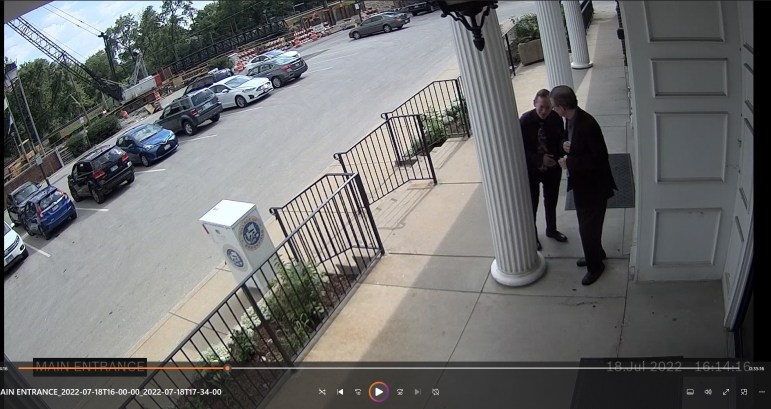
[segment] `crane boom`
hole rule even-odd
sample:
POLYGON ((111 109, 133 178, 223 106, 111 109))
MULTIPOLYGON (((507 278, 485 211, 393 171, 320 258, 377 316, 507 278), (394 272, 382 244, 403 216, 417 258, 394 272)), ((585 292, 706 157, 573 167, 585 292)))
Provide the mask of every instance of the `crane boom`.
POLYGON ((11 28, 37 48, 53 60, 61 64, 63 67, 82 80, 92 84, 95 88, 109 96, 120 103, 123 101, 123 88, 118 84, 109 82, 95 74, 93 71, 77 60, 28 22, 22 17, 18 17, 7 23, 11 28))

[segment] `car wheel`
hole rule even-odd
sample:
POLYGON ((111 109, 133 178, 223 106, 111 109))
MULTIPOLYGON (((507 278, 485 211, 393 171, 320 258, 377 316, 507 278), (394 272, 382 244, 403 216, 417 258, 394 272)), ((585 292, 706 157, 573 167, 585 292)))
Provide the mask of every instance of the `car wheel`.
POLYGON ((73 220, 77 219, 78 215, 76 210, 72 215, 71 218, 73 220))
POLYGON ((49 240, 51 237, 51 233, 47 231, 43 230, 41 231, 42 235, 45 240, 49 240))
POLYGON ((183 125, 183 129, 185 133, 189 136, 190 136, 194 135, 197 131, 197 126, 195 125, 191 122, 187 120, 185 120, 182 125, 183 125))
POLYGON ((150 166, 150 162, 147 156, 145 155, 140 155, 140 160, 143 166, 146 167, 150 166))
POLYGON ((383 26, 383 31, 386 33, 388 33, 392 31, 392 29, 390 25, 387 24, 383 26))
POLYGON ((27 248, 25 246, 25 248, 22 254, 22 258, 25 259, 29 256, 29 253, 27 248))
POLYGON ((361 36, 359 32, 354 32, 352 33, 353 39, 357 40, 361 38, 361 36))
POLYGON ((70 185, 69 188, 72 199, 76 202, 79 202, 83 199, 77 194, 77 190, 75 189, 70 185))
POLYGON ((133 172, 126 180, 127 181, 127 185, 133 183, 134 179, 135 181, 135 176, 133 172))
POLYGON ((90 188, 90 193, 91 195, 98 204, 102 204, 104 201, 104 195, 96 190, 92 185, 90 188))
POLYGON ((238 107, 241 108, 245 107, 247 104, 245 98, 241 96, 237 96, 235 99, 235 102, 238 107))
POLYGON ((412 12, 413 17, 414 16, 418 16, 418 12, 412 12))
POLYGON ((29 227, 25 221, 22 225, 25 230, 28 234, 30 236, 35 236, 35 235, 29 227))
POLYGON ((273 77, 271 80, 271 82, 274 88, 278 88, 282 86, 282 82, 280 78, 278 77, 273 77))
POLYGON ((211 119, 211 120, 213 123, 219 121, 220 117, 220 114, 218 114, 214 116, 211 119))

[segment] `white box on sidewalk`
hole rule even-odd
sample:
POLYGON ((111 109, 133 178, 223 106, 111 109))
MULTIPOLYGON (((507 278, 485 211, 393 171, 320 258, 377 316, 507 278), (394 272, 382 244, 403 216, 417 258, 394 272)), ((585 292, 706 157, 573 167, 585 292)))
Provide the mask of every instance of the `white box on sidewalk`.
MULTIPOLYGON (((222 200, 214 207, 199 219, 207 233, 213 240, 218 249, 225 257, 227 263, 237 282, 240 282, 263 264, 274 252, 275 248, 255 204, 226 200, 222 200)), ((259 287, 263 292, 267 290, 267 283, 262 274, 258 273, 254 275, 259 287)), ((263 271, 268 280, 275 278, 271 268, 264 268, 263 271)))

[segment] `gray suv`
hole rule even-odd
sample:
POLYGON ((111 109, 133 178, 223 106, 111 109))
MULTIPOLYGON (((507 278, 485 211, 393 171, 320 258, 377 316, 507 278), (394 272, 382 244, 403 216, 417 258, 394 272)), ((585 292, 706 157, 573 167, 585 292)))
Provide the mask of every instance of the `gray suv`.
POLYGON ((364 36, 380 32, 390 33, 393 29, 401 29, 408 21, 408 20, 399 15, 389 14, 378 14, 365 19, 360 25, 350 30, 349 37, 354 39, 358 39, 364 36))
POLYGON ((216 123, 220 118, 220 114, 223 109, 221 103, 217 97, 210 89, 206 88, 201 90, 195 91, 176 99, 168 106, 164 109, 160 118, 156 123, 161 126, 174 132, 184 131, 189 136, 194 135, 202 123, 208 120, 216 123))

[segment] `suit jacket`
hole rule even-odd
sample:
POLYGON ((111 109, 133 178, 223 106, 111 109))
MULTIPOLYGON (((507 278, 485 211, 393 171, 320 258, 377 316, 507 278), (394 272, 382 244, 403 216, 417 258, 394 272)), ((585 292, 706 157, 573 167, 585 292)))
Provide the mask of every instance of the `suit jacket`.
MULTIPOLYGON (((554 155, 555 162, 565 155, 562 145, 565 130, 562 118, 553 110, 543 121, 538 115, 534 109, 521 115, 520 122, 525 151, 528 173, 532 175, 536 174, 538 165, 542 162, 538 154, 538 132, 541 122, 544 122, 544 129, 546 137, 546 146, 548 153, 554 155)), ((561 172, 560 164, 558 164, 548 170, 561 172)))
MULTIPOLYGON (((607 149, 601 129, 594 117, 580 108, 576 108, 576 113, 572 121, 573 131, 570 150, 567 156, 568 181, 567 190, 573 190, 576 207, 591 207, 602 203, 614 195, 613 190, 618 190, 614 180, 609 162, 607 149)), ((567 140, 567 131, 564 136, 567 140)))

